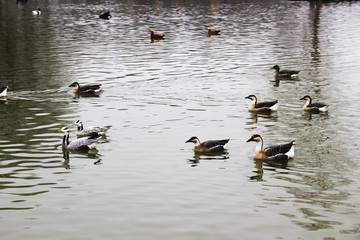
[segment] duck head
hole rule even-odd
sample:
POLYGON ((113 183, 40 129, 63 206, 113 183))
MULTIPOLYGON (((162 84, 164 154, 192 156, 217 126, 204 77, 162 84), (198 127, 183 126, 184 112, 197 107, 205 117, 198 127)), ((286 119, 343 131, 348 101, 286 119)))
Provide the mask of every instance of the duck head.
POLYGON ((252 135, 250 139, 247 140, 247 142, 253 141, 257 142, 261 142, 262 141, 262 137, 258 134, 253 134, 255 135, 252 135))
POLYGON ((74 82, 70 85, 68 86, 70 87, 79 87, 80 86, 78 82, 74 82))
POLYGON ((199 139, 195 136, 192 137, 188 140, 184 143, 192 142, 196 144, 200 143, 199 139))
POLYGON ((59 128, 58 132, 62 132, 66 134, 69 134, 70 132, 70 130, 66 127, 64 127, 60 129, 59 128))
POLYGON ((277 71, 281 70, 280 69, 280 67, 278 65, 275 65, 269 69, 275 69, 277 71))

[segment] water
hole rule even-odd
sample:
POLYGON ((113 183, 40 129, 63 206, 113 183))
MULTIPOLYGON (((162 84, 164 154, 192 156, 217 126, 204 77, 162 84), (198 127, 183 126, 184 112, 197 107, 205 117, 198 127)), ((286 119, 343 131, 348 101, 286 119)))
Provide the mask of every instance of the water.
POLYGON ((104 1, 29 1, 2 1, 0 11, 0 85, 9 85, 9 98, 0 100, 0 165, 1 169, 0 232, 1 239, 318 239, 360 239, 359 199, 360 195, 358 154, 359 138, 359 89, 358 75, 360 51, 359 17, 360 7, 359 2, 317 3, 276 1, 133 1, 128 2, 104 1), (79 118, 86 125, 113 125, 106 138, 100 140, 95 154, 73 154, 64 157, 61 147, 62 135, 56 131, 64 126, 69 126, 79 118), (286 165, 275 165, 252 160, 255 144, 246 142, 254 132, 262 135, 266 146, 296 140, 295 159, 286 165), (194 156, 192 145, 184 142, 195 134, 200 140, 230 138, 226 154, 217 156, 194 156), (278 99, 280 104, 278 112, 271 115, 254 115, 247 112, 249 94, 256 94, 260 101, 278 99), (74 81, 103 83, 104 92, 98 97, 75 97, 68 86, 74 81), (298 99, 308 94, 317 102, 330 104, 329 114, 305 114, 302 110, 303 102, 298 99), (270 68, 273 64, 301 70, 299 79, 275 81, 270 68), (149 28, 166 35, 166 40, 150 43, 149 28), (222 35, 208 37, 205 30, 209 27, 222 29, 222 35), (109 8, 114 18, 108 21, 98 19, 98 15, 109 8), (30 11, 39 7, 43 10, 41 16, 32 16, 30 11))

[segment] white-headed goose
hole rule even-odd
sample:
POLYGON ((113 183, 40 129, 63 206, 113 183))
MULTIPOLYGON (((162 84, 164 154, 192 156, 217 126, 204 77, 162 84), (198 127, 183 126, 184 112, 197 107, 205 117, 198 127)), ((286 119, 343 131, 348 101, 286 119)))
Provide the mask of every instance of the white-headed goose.
POLYGON ((0 90, 0 97, 6 97, 7 96, 7 92, 8 86, 3 86, 5 87, 1 87, 0 90))
POLYGON ((252 100, 251 104, 249 106, 249 111, 256 112, 266 113, 270 113, 274 111, 277 111, 278 107, 278 100, 262 102, 257 102, 257 97, 253 94, 246 97, 244 98, 252 100))
POLYGON ((306 102, 303 108, 306 111, 308 111, 312 113, 326 112, 328 107, 328 105, 321 103, 312 103, 312 100, 310 96, 307 95, 300 99, 301 100, 306 100, 306 102))
POLYGON ((103 84, 93 84, 81 85, 77 82, 73 82, 69 87, 75 87, 74 89, 74 93, 79 94, 92 94, 101 92, 101 85, 103 84))
POLYGON ((165 35, 166 34, 162 34, 156 33, 151 29, 149 30, 151 34, 150 36, 151 40, 159 40, 164 39, 165 35))
POLYGON ((76 135, 79 137, 91 136, 92 135, 95 133, 96 133, 100 136, 101 136, 105 135, 106 131, 113 126, 110 125, 106 126, 92 126, 84 128, 83 124, 81 120, 77 120, 72 124, 73 126, 76 125, 77 127, 77 131, 76 135))
POLYGON ((278 65, 275 65, 269 69, 275 69, 274 76, 274 77, 279 78, 277 77, 282 77, 286 78, 287 76, 287 78, 296 77, 300 71, 298 70, 280 70, 280 67, 278 65))
POLYGON ((67 127, 63 127, 63 128, 57 131, 62 132, 65 134, 63 138, 62 145, 63 149, 65 149, 71 151, 87 151, 95 148, 97 142, 100 138, 97 133, 93 133, 93 135, 89 137, 87 137, 76 139, 70 142, 69 139, 70 131, 67 127))
POLYGON ((99 14, 99 18, 103 19, 108 20, 111 18, 112 18, 112 17, 109 11, 106 11, 106 12, 100 15, 99 14))
POLYGON ((39 7, 37 10, 33 10, 32 13, 34 15, 41 15, 41 10, 39 7))
POLYGON ((254 159, 262 160, 281 161, 286 161, 294 157, 294 146, 295 142, 293 140, 289 143, 280 145, 270 146, 263 149, 263 140, 261 136, 257 134, 254 134, 247 142, 253 141, 257 142, 257 144, 255 152, 254 159))
POLYGON ((184 143, 192 142, 195 143, 194 151, 198 153, 220 153, 224 152, 224 145, 229 142, 230 139, 216 140, 209 140, 201 143, 199 139, 197 137, 193 136, 188 140, 184 143))

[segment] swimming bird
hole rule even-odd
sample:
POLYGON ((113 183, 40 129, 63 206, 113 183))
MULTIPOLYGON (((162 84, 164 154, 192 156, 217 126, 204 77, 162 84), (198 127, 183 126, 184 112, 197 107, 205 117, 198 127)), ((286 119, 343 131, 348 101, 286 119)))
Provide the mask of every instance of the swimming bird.
POLYGON ((278 100, 272 101, 261 102, 257 102, 257 97, 253 94, 246 97, 245 98, 252 100, 251 104, 249 106, 249 111, 255 112, 270 113, 274 111, 277 111, 278 105, 278 100))
POLYGON ((1 87, 0 90, 0 97, 6 97, 7 96, 7 92, 8 86, 3 86, 5 87, 1 87))
POLYGON ((209 140, 201 143, 199 139, 195 136, 193 136, 188 140, 184 143, 192 142, 196 144, 194 148, 194 151, 200 153, 219 153, 224 152, 224 145, 229 142, 230 139, 218 140, 209 140))
POLYGON ((65 149, 71 151, 87 151, 95 148, 97 142, 100 138, 95 132, 91 137, 87 137, 76 139, 70 142, 69 140, 70 130, 66 127, 64 127, 57 131, 62 132, 65 134, 63 138, 62 145, 63 149, 65 149))
POLYGON ((93 126, 85 128, 84 128, 83 124, 81 120, 77 120, 72 124, 73 126, 76 125, 78 130, 76 134, 78 138, 79 137, 90 136, 96 133, 100 136, 101 136, 105 135, 106 131, 113 126, 110 126, 112 125, 97 127, 93 126))
POLYGON ((39 7, 37 10, 33 10, 32 13, 34 15, 41 15, 41 10, 39 7))
POLYGON ((162 34, 156 33, 151 29, 150 30, 151 35, 150 36, 151 40, 159 40, 164 39, 165 35, 166 34, 162 34))
POLYGON ((220 35, 220 31, 222 30, 219 30, 208 28, 208 35, 220 35))
POLYGON ((310 96, 307 95, 300 99, 301 100, 306 100, 306 102, 303 108, 306 111, 312 112, 313 113, 326 112, 328 107, 328 105, 321 103, 312 103, 312 100, 310 96))
POLYGON ((99 18, 103 19, 108 20, 111 18, 112 18, 112 16, 109 11, 106 11, 106 12, 100 15, 99 14, 99 18))
POLYGON ((291 141, 290 143, 279 145, 270 146, 263 149, 263 140, 261 136, 257 134, 254 134, 247 142, 253 141, 257 142, 257 144, 255 152, 254 159, 261 160, 282 161, 286 161, 294 157, 294 147, 295 141, 291 141))
POLYGON ((278 65, 275 65, 269 69, 275 69, 274 76, 275 77, 296 77, 300 71, 296 70, 281 70, 280 72, 280 67, 278 65))
POLYGON ((101 85, 103 84, 91 84, 79 86, 81 85, 77 82, 73 82, 69 87, 75 87, 74 92, 74 93, 81 94, 88 94, 99 93, 101 90, 101 85))

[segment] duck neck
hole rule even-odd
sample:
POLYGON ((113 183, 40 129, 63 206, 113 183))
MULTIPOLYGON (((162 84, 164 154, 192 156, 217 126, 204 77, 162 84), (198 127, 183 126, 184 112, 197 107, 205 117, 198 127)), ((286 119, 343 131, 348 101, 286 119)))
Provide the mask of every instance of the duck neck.
POLYGON ((63 147, 67 148, 66 147, 68 146, 69 142, 69 134, 65 134, 63 137, 63 142, 62 143, 63 147))
POLYGON ((255 150, 256 154, 257 152, 261 152, 263 149, 263 141, 261 138, 261 140, 257 142, 257 145, 255 150))
POLYGON ((306 101, 305 106, 303 107, 309 106, 307 105, 311 104, 311 98, 308 98, 306 101))
POLYGON ((81 122, 77 129, 78 131, 82 131, 84 128, 83 129, 83 124, 81 122))

